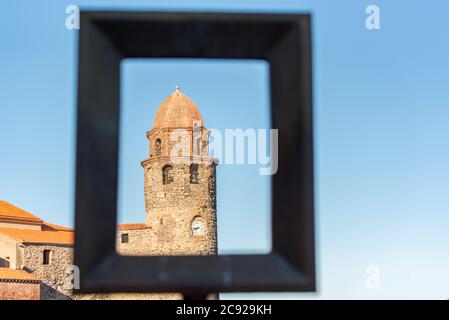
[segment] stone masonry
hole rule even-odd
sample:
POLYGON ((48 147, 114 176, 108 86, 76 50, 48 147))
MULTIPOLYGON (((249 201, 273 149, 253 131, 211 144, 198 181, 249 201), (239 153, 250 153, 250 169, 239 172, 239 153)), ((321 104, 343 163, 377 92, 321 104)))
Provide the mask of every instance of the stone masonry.
POLYGON ((23 264, 26 270, 30 271, 39 278, 43 280, 40 287, 41 297, 47 300, 61 300, 70 299, 72 293, 70 289, 66 287, 66 280, 69 274, 66 274, 66 270, 73 260, 73 250, 71 246, 49 245, 30 245, 25 245, 23 264), (44 250, 49 250, 51 253, 51 261, 49 265, 44 265, 42 259, 44 250))

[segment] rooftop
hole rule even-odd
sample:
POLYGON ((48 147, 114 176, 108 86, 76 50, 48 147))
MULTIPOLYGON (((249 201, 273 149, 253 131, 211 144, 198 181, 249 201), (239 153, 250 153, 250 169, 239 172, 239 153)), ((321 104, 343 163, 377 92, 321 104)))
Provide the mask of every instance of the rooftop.
POLYGON ((48 231, 34 230, 14 228, 0 228, 0 234, 17 241, 17 242, 27 244, 51 244, 70 245, 74 244, 74 231, 48 231))
POLYGON ((135 230, 148 229, 149 227, 148 225, 141 223, 131 223, 129 224, 121 224, 118 226, 118 230, 135 230))
POLYGON ((155 115, 154 120, 154 128, 190 128, 194 126, 194 122, 199 122, 199 126, 204 126, 201 114, 198 108, 190 98, 180 91, 178 85, 175 91, 166 98, 160 106, 155 115))
POLYGON ((0 280, 11 280, 32 281, 39 281, 39 278, 38 278, 34 275, 23 270, 18 269, 4 268, 0 268, 0 280))
MULTIPOLYGON (((22 225, 30 224, 35 225, 41 225, 41 230, 35 230, 27 228, 14 227, 8 226, 4 227, 0 227, 0 235, 2 235, 23 244, 45 244, 68 245, 74 245, 74 229, 51 223, 45 222, 38 217, 31 214, 4 201, 0 201, 0 222, 5 221, 19 223, 22 225)), ((127 230, 140 230, 149 229, 149 226, 143 223, 130 223, 126 224, 118 224, 118 230, 122 231, 127 230)))
POLYGON ((38 217, 15 206, 5 201, 0 201, 0 221, 3 220, 21 223, 39 224, 44 222, 38 217))

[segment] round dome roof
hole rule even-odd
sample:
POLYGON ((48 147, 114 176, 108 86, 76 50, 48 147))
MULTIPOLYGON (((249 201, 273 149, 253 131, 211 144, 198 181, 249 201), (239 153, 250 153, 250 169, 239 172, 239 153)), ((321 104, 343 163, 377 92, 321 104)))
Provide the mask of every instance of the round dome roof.
POLYGON ((195 122, 200 122, 200 126, 204 126, 201 114, 194 102, 187 96, 180 91, 178 85, 175 91, 166 98, 157 111, 154 120, 154 128, 172 128, 193 127, 195 122))

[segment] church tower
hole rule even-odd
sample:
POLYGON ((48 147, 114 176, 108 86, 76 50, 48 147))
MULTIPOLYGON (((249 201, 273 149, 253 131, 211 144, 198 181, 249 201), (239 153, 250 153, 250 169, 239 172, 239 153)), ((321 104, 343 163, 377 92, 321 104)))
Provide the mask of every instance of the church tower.
POLYGON ((201 114, 194 102, 176 87, 176 90, 163 101, 155 115, 153 128, 146 134, 149 141, 149 157, 141 162, 144 170, 144 191, 146 215, 146 223, 152 230, 152 247, 157 249, 157 253, 161 255, 200 255, 217 253, 216 200, 216 169, 217 160, 208 156, 208 130, 205 128, 201 114))

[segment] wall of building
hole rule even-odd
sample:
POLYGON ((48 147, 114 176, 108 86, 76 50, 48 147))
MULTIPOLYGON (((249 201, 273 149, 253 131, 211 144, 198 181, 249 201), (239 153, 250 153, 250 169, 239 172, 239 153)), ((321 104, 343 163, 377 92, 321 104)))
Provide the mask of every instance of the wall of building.
POLYGON ((9 238, 0 235, 0 267, 18 268, 17 253, 17 242, 9 238))
POLYGON ((24 264, 27 271, 32 273, 42 280, 41 285, 41 298, 45 300, 62 299, 70 299, 72 294, 71 290, 67 289, 67 285, 66 282, 69 275, 66 272, 67 267, 72 264, 73 258, 73 248, 68 246, 50 245, 29 244, 25 246, 24 255, 24 264), (43 265, 43 250, 51 250, 51 260, 49 265, 43 265))
POLYGON ((154 234, 151 229, 147 229, 135 230, 122 230, 117 232, 116 245, 116 250, 120 255, 139 256, 151 255, 155 254, 155 250, 153 250, 151 243, 151 238, 153 238, 154 234), (124 234, 128 234, 128 243, 121 243, 123 233, 124 234))
POLYGON ((0 281, 0 300, 40 300, 40 283, 36 281, 36 282, 11 281, 0 281))
POLYGON ((170 163, 166 159, 154 158, 143 163, 145 174, 144 189, 146 213, 147 217, 146 222, 151 228, 153 235, 149 237, 150 246, 156 250, 159 255, 208 254, 215 254, 217 250, 216 205, 215 163, 209 162, 199 162, 199 170, 198 183, 190 183, 190 163, 170 163), (201 236, 192 235, 192 223, 194 219, 202 221, 206 232, 201 236), (169 163, 172 167, 169 175, 174 179, 170 184, 163 184, 163 167, 169 163))
MULTIPOLYGON (((69 276, 66 272, 67 267, 73 264, 73 247, 50 245, 26 245, 24 252, 24 262, 26 271, 31 272, 43 280, 40 285, 40 298, 43 300, 67 299, 86 300, 152 300, 182 299, 181 295, 176 293, 160 294, 114 293, 115 294, 94 294, 74 295, 72 291, 67 288, 67 280, 69 276), (50 265, 43 265, 43 250, 51 250, 52 254, 50 265)), ((117 250, 120 254, 135 255, 146 255, 152 251, 148 242, 149 229, 141 230, 129 230, 118 232, 117 239, 117 250), (125 244, 120 244, 121 233, 128 233, 129 237, 129 243, 125 244)))

